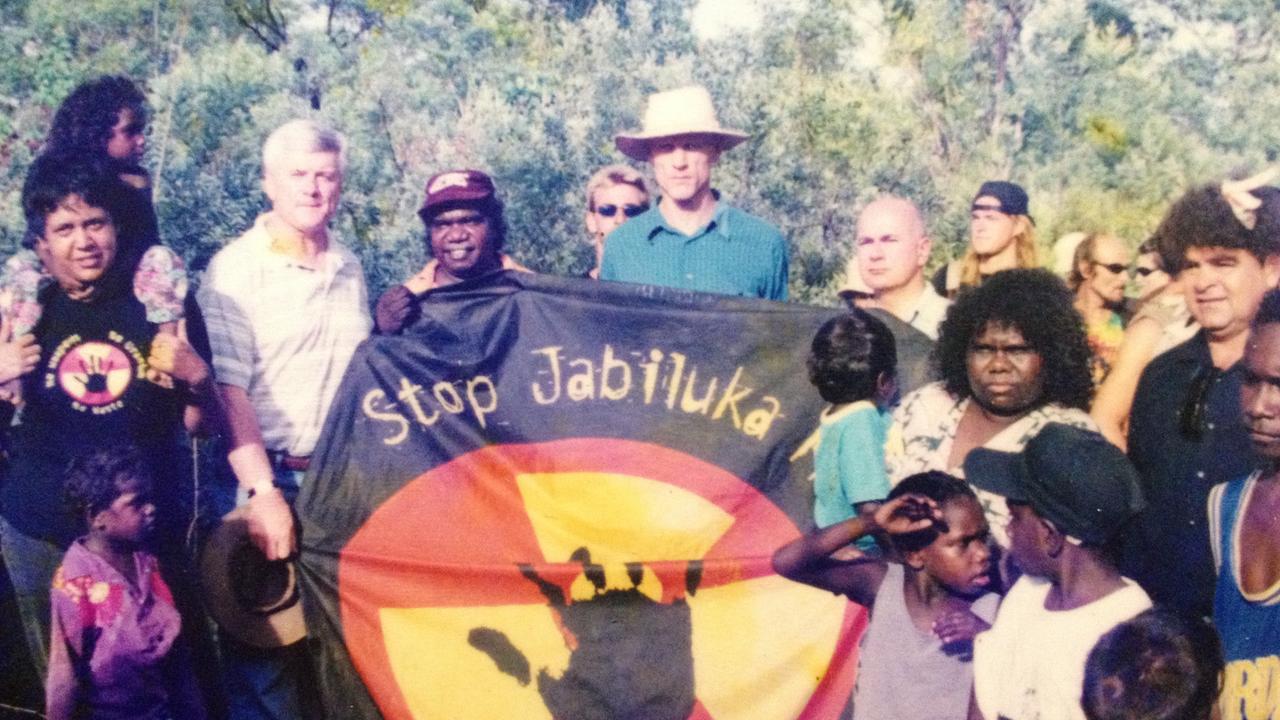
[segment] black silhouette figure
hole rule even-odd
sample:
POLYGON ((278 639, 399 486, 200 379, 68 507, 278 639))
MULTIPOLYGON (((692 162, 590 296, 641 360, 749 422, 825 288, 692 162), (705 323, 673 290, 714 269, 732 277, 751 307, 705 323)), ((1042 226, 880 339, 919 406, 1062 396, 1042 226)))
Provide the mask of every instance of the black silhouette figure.
MULTIPOLYGON (((592 563, 588 548, 580 547, 570 558, 582 564, 583 574, 595 588, 594 596, 584 601, 568 600, 560 587, 540 577, 531 564, 518 565, 523 576, 536 584, 560 619, 561 629, 571 650, 569 666, 560 678, 552 677, 544 667, 537 674, 538 691, 546 707, 557 720, 687 720, 695 704, 691 616, 687 601, 681 596, 669 604, 657 602, 639 591, 645 567, 639 563, 626 563, 631 589, 606 589, 604 566, 592 563)), ((469 631, 468 643, 489 656, 500 670, 526 687, 533 674, 527 658, 502 632, 480 626, 469 631)), ((701 579, 701 561, 690 561, 685 571, 685 592, 693 596, 701 579)))
POLYGON ((102 358, 95 356, 89 356, 87 365, 83 357, 79 359, 79 364, 84 376, 73 375, 84 387, 86 393, 100 393, 107 390, 107 373, 114 368, 110 363, 103 367, 102 358))

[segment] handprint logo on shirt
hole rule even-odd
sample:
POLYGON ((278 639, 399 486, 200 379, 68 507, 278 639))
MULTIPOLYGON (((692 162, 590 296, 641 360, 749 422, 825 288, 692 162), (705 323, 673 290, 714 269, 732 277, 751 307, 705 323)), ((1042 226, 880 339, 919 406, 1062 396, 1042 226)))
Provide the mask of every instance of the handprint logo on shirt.
POLYGON ((133 367, 128 355, 120 348, 107 342, 92 341, 79 344, 67 352, 57 367, 57 378, 59 386, 71 398, 87 406, 96 407, 107 405, 119 399, 128 387, 133 375, 133 367))

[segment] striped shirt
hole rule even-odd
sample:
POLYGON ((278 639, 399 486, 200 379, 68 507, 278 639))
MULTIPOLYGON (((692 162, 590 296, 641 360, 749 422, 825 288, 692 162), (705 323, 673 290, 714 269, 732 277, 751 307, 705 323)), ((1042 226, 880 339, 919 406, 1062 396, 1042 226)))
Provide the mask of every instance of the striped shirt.
POLYGON ((657 205, 623 224, 607 237, 600 275, 600 279, 657 285, 706 292, 781 300, 788 297, 788 252, 785 240, 779 230, 765 221, 723 203, 719 203, 708 225, 690 236, 668 226, 657 205))
POLYGON ((360 262, 352 252, 331 238, 328 249, 318 256, 315 270, 271 249, 271 238, 264 225, 264 214, 249 231, 219 251, 211 261, 198 295, 208 329, 217 382, 243 388, 252 403, 267 449, 306 457, 313 451, 330 404, 356 347, 368 336, 372 326, 364 277, 360 262))

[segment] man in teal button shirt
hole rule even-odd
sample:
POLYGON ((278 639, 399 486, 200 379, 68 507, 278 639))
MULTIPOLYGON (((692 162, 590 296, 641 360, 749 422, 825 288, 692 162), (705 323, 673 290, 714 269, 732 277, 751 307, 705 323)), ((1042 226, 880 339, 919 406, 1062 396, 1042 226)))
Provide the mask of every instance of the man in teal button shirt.
POLYGON ((721 202, 710 184, 711 172, 721 153, 748 139, 745 133, 720 127, 708 91, 698 85, 652 94, 649 99, 642 130, 620 134, 615 138, 618 149, 635 160, 651 162, 662 197, 656 206, 622 225, 607 237, 600 279, 659 285, 698 291, 781 300, 787 300, 788 251, 780 230, 763 220, 721 202))

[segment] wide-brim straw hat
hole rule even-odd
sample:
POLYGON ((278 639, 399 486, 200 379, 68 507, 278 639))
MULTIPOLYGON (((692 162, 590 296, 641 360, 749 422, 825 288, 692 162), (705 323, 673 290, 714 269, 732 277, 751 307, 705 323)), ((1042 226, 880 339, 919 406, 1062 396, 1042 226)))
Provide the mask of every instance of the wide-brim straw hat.
POLYGON ((650 160, 650 147, 653 140, 685 135, 697 135, 712 139, 721 151, 729 149, 748 139, 749 135, 741 131, 722 127, 719 122, 709 92, 703 86, 688 86, 651 94, 648 99, 642 129, 618 134, 614 139, 617 149, 634 160, 646 162, 650 160))
POLYGON ((291 561, 270 561, 249 539, 246 507, 242 506, 227 514, 205 543, 201 556, 200 566, 205 603, 210 614, 224 631, 243 643, 260 648, 285 647, 301 640, 307 635, 302 605, 299 598, 296 568, 291 561))

